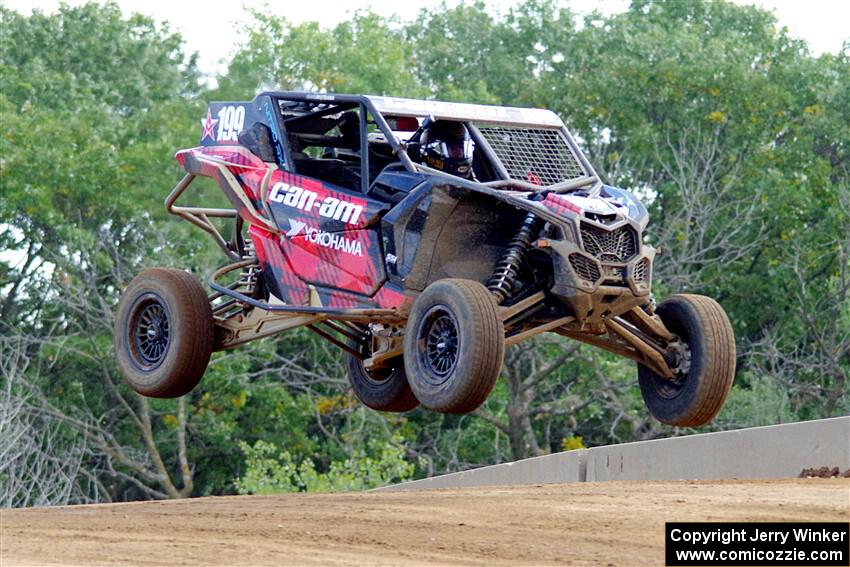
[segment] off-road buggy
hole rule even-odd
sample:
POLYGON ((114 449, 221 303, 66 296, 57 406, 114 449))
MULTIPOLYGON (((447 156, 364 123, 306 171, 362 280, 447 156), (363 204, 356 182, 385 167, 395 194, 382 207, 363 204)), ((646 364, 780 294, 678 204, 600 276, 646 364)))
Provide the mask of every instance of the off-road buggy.
POLYGON ((133 389, 147 396, 174 397, 191 391, 203 375, 212 352, 304 326, 343 350, 353 391, 363 404, 382 411, 407 411, 419 404, 435 412, 469 413, 487 398, 499 374, 506 346, 552 331, 637 361, 640 388, 651 414, 664 423, 694 427, 710 421, 723 405, 734 376, 735 340, 724 310, 710 297, 675 294, 656 306, 650 291, 655 248, 642 242, 648 211, 632 193, 603 184, 560 119, 551 111, 379 97, 266 91, 249 102, 212 102, 202 122, 201 145, 175 154, 187 173, 166 198, 167 210, 209 233, 231 261, 210 275, 211 295, 186 271, 163 269, 144 270, 124 291, 117 313, 114 340, 119 366, 133 389), (420 158, 422 134, 437 121, 462 123, 473 148, 468 176, 453 175, 420 158), (176 205, 198 175, 213 178, 234 208, 214 208, 176 205))

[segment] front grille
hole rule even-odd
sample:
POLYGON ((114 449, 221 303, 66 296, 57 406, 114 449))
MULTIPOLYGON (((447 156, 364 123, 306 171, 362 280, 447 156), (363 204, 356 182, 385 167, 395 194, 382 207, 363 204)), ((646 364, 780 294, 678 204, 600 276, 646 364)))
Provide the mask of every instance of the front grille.
POLYGON ((637 252, 638 246, 637 232, 630 226, 626 225, 614 230, 608 230, 585 223, 581 223, 581 234, 584 251, 604 262, 625 262, 632 258, 637 252))
POLYGON ((634 269, 633 278, 636 283, 647 281, 648 277, 649 269, 649 258, 644 258, 639 262, 635 265, 634 269))
POLYGON ((504 166, 511 178, 526 181, 543 186, 547 186, 583 177, 587 175, 568 146, 565 138, 559 130, 524 128, 512 128, 492 126, 480 126, 479 130, 504 166))
POLYGON ((592 260, 580 254, 573 253, 569 255, 569 260, 570 264, 579 277, 590 282, 595 282, 599 280, 600 274, 597 264, 592 260))

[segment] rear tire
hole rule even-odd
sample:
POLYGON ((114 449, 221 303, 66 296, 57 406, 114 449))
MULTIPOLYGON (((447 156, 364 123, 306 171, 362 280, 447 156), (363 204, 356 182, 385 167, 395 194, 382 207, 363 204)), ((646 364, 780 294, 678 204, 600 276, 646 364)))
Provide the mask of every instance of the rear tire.
POLYGON ((117 310, 113 336, 118 366, 130 386, 138 393, 146 396, 168 398, 179 397, 189 392, 197 385, 205 371, 212 351, 214 338, 214 324, 210 304, 204 289, 194 277, 182 270, 156 268, 143 271, 134 279, 123 293, 117 310))
MULTIPOLYGON (((362 360, 346 351, 345 355, 348 378, 357 399, 364 405, 374 410, 389 412, 405 412, 416 408, 419 404, 411 389, 406 376, 403 357, 398 357, 386 362, 388 366, 370 370, 365 368, 362 360)), ((369 352, 363 352, 364 356, 369 356, 369 352)), ((357 347, 352 341, 349 346, 357 347)))
POLYGON ((698 427, 711 421, 723 406, 733 383, 736 360, 736 350, 734 332, 724 309, 711 298, 698 295, 681 294, 671 296, 660 303, 656 312, 669 330, 680 338, 686 346, 689 357, 688 370, 674 380, 666 379, 643 365, 638 365, 638 378, 644 401, 651 414, 660 421, 670 425, 686 427, 698 427))
POLYGON ((459 279, 444 279, 433 283, 416 299, 410 314, 405 331, 404 347, 406 372, 413 392, 423 406, 434 411, 459 414, 471 412, 487 399, 499 375, 504 357, 504 329, 495 300, 486 287, 476 281, 459 279))

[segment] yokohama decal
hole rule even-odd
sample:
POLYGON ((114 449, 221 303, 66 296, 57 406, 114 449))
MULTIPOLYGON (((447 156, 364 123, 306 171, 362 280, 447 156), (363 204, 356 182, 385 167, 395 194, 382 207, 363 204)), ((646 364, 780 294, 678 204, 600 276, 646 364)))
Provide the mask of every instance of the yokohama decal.
POLYGON ((303 231, 308 242, 356 256, 363 256, 362 246, 359 240, 346 237, 344 234, 338 233, 328 232, 309 226, 302 222, 297 220, 289 219, 290 229, 286 234, 287 237, 293 237, 298 235, 303 231))

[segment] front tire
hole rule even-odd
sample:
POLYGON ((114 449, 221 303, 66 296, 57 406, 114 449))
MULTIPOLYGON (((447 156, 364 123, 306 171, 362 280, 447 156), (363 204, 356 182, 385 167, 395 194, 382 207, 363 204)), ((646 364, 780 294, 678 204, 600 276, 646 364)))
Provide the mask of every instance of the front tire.
POLYGON ((660 303, 656 312, 670 331, 678 336, 683 344, 678 363, 680 371, 674 380, 664 378, 643 365, 638 365, 638 375, 641 392, 647 407, 652 415, 661 422, 671 425, 685 427, 698 427, 711 421, 723 406, 733 383, 736 360, 736 350, 734 332, 725 311, 718 303, 709 297, 687 294, 672 295, 660 303))
POLYGON ((130 284, 122 295, 117 311, 113 336, 118 366, 130 386, 138 393, 146 396, 168 398, 179 397, 189 392, 197 385, 205 371, 212 351, 214 338, 214 324, 210 304, 204 289, 194 277, 181 270, 157 268, 143 271, 130 284))
POLYGON ((476 281, 459 279, 444 279, 431 284, 415 301, 406 326, 404 339, 405 367, 412 391, 423 406, 434 411, 459 414, 471 412, 487 399, 499 375, 504 357, 504 330, 496 302, 486 287, 476 281))

